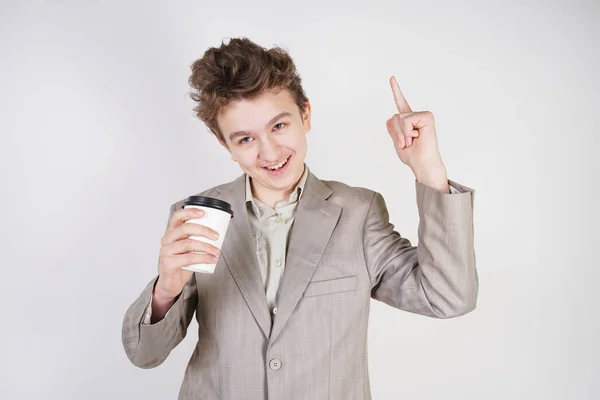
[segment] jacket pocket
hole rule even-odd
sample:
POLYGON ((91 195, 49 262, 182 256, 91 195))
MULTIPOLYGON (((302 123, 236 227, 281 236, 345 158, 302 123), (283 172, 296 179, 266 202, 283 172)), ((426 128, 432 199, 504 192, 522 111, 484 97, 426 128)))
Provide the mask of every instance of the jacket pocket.
POLYGON ((316 296, 357 290, 358 284, 358 277, 356 275, 328 280, 314 281, 310 282, 305 291, 303 296, 306 297, 316 296))

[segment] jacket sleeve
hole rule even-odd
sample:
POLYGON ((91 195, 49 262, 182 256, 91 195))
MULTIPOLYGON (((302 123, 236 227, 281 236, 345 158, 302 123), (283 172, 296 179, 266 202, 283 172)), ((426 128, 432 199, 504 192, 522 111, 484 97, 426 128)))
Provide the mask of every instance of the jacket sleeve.
MULTIPOLYGON (((148 325, 142 323, 156 283, 158 276, 149 283, 132 305, 128 309, 124 317, 122 329, 122 341, 126 354, 133 364, 141 368, 152 368, 158 366, 167 358, 170 353, 186 336, 187 330, 196 309, 198 299, 194 273, 176 300, 163 319, 157 323, 148 325)), ((175 204, 171 206, 168 220, 169 222, 175 210, 175 204)))
POLYGON ((416 181, 417 204, 420 218, 418 230, 418 246, 412 246, 410 241, 394 230, 394 225, 389 222, 389 216, 384 199, 379 193, 375 193, 365 220, 364 233, 364 245, 365 259, 371 279, 371 296, 395 308, 436 318, 448 318, 460 316, 475 309, 477 300, 479 286, 475 260, 473 218, 474 190, 450 181, 451 187, 458 189, 456 194, 446 194, 416 181))

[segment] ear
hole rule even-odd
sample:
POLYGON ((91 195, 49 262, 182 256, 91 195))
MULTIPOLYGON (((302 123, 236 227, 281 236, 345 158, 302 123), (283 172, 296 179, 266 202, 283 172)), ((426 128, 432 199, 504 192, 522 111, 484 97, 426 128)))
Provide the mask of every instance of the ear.
POLYGON ((311 129, 311 105, 309 100, 307 100, 304 112, 302 114, 302 120, 304 128, 304 133, 307 134, 311 129))

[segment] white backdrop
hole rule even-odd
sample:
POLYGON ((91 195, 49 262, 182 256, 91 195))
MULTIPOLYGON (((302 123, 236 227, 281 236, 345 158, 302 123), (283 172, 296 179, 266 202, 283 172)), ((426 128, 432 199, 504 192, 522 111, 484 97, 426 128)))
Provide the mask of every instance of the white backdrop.
POLYGON ((121 345, 121 323, 125 311, 156 272, 159 246, 171 202, 238 176, 241 172, 193 113, 188 93, 189 64, 227 37, 246 36, 264 46, 279 45, 289 50, 299 69, 314 111, 307 163, 318 177, 376 189, 384 195, 399 233, 415 242, 418 221, 413 175, 397 158, 384 123, 396 111, 388 80, 394 74, 414 111, 431 110, 435 115, 442 156, 451 179, 475 189, 476 254, 480 278, 480 300, 475 312, 454 320, 435 320, 405 313, 373 300, 369 340, 371 385, 374 399, 600 399, 600 316, 594 291, 598 287, 600 264, 592 252, 598 244, 598 147, 600 9, 598 1, 554 1, 551 5, 525 1, 457 1, 279 2, 101 1, 35 2, 2 0, 0 8, 1 255, 0 306, 2 311, 0 381, 0 399, 175 399, 195 340, 195 321, 187 337, 162 366, 151 370, 139 370, 128 362, 121 345))

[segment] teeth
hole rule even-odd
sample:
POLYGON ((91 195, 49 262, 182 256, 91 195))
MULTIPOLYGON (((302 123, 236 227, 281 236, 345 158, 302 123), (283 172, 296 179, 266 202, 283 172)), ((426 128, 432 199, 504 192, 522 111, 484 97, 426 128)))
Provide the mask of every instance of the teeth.
POLYGON ((266 167, 271 170, 276 170, 282 167, 287 161, 287 159, 284 160, 278 164, 271 166, 266 167))

